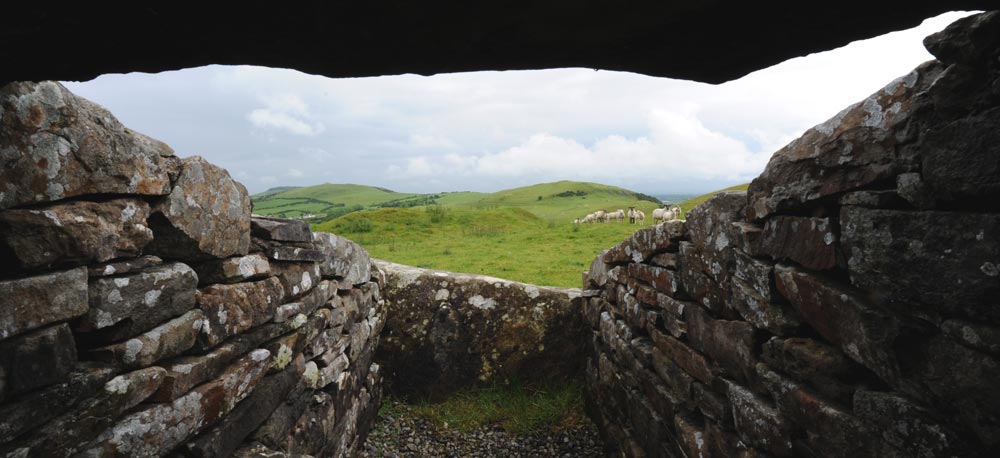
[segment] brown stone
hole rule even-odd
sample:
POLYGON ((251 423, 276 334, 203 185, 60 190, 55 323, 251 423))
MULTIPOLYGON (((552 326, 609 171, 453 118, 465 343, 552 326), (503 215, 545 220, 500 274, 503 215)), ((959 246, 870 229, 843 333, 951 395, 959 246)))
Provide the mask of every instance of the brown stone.
POLYGON ((710 385, 715 377, 708 361, 700 354, 676 339, 652 329, 650 334, 656 346, 664 355, 668 357, 688 374, 703 383, 710 385))
POLYGON ((149 366, 162 359, 176 356, 193 347, 206 324, 204 314, 199 310, 191 310, 183 315, 138 336, 121 343, 95 349, 88 352, 91 357, 97 360, 113 363, 120 367, 127 369, 133 369, 149 366))
POLYGON ((735 383, 728 383, 728 395, 733 411, 735 426, 741 438, 750 445, 766 451, 776 456, 792 456, 792 446, 790 434, 792 426, 782 414, 765 400, 757 396, 749 390, 735 383))
POLYGON ((807 268, 815 270, 824 270, 836 267, 840 257, 838 249, 837 237, 829 218, 813 218, 786 216, 775 216, 768 219, 764 227, 761 241, 760 252, 777 260, 791 260, 807 268))
POLYGON ((348 285, 355 285, 369 281, 371 277, 371 270, 372 261, 367 251, 362 247, 354 242, 333 234, 317 232, 313 234, 314 245, 325 254, 325 260, 320 263, 321 272, 324 277, 337 279, 348 285))
POLYGON ((267 256, 257 253, 244 256, 234 257, 194 264, 192 266, 198 275, 199 287, 217 283, 234 283, 247 281, 269 276, 271 272, 267 256))
POLYGON ((763 345, 763 359, 768 365, 785 373, 797 380, 807 383, 819 392, 832 399, 848 405, 854 388, 850 382, 859 375, 857 366, 837 348, 813 339, 801 337, 778 338, 774 337, 763 345))
POLYGON ((89 310, 87 315, 73 325, 76 331, 86 333, 85 337, 88 341, 106 343, 125 339, 149 330, 194 308, 195 294, 198 278, 193 269, 182 263, 168 263, 121 276, 101 277, 89 281, 89 310))
POLYGON ((13 209, 0 212, 0 263, 9 270, 46 268, 77 265, 108 261, 116 258, 137 256, 152 239, 153 234, 146 224, 150 209, 147 203, 138 199, 115 199, 103 202, 79 201, 57 204, 35 209, 13 209))
POLYGON ((9 280, 0 280, 0 340, 52 323, 70 319, 87 313, 87 268, 80 267, 70 270, 50 273, 24 278, 9 280))
POLYGON ((68 325, 62 323, 37 330, 0 342, 0 399, 66 380, 77 361, 77 353, 74 339, 68 325))
POLYGON ((745 319, 756 327, 778 335, 786 335, 799 325, 799 320, 775 291, 773 269, 774 264, 770 262, 752 258, 741 252, 736 251, 734 258, 735 262, 733 276, 731 284, 730 306, 734 309, 745 319))
POLYGON ((97 394, 69 412, 49 422, 43 427, 33 432, 28 439, 20 441, 13 447, 15 455, 23 453, 27 456, 50 457, 72 455, 103 431, 112 425, 119 416, 149 397, 163 380, 164 370, 159 367, 150 367, 118 376, 107 382, 97 394))
POLYGON ((313 237, 308 223, 302 220, 260 217, 253 217, 251 220, 251 236, 276 241, 303 242, 311 242, 313 237))
POLYGON ((59 83, 48 81, 39 83, 12 83, 0 88, 0 210, 23 205, 53 201, 88 194, 121 194, 164 195, 171 191, 169 174, 177 167, 173 151, 165 144, 125 128, 104 108, 71 93, 59 83))
POLYGON ((963 316, 969 319, 1000 323, 1000 308, 995 306, 1000 293, 1000 216, 995 214, 947 212, 919 212, 843 207, 841 214, 842 239, 852 283, 865 291, 869 291, 876 302, 904 314, 913 315, 935 322, 940 321, 941 317, 963 316))
POLYGON ((813 204, 820 199, 860 189, 879 181, 891 178, 903 170, 900 147, 916 135, 909 127, 916 107, 915 95, 927 89, 943 68, 937 61, 922 65, 908 74, 892 82, 864 100, 845 109, 829 120, 812 128, 774 154, 762 174, 751 183, 748 192, 749 203, 747 214, 750 220, 759 220, 778 212, 802 208, 813 204))
POLYGON ((219 378, 200 386, 169 404, 154 404, 123 417, 114 425, 106 430, 82 450, 83 456, 163 456, 205 428, 216 423, 251 392, 263 377, 270 362, 270 354, 265 350, 255 350, 231 365, 219 378))
POLYGON ((684 294, 681 290, 679 278, 676 271, 659 267, 643 264, 629 264, 627 270, 628 275, 632 278, 637 279, 648 284, 657 291, 671 297, 678 298, 683 298, 684 294))
POLYGON ((286 242, 270 242, 254 239, 256 247, 261 248, 261 250, 267 257, 273 261, 288 262, 306 262, 319 263, 327 260, 327 255, 322 251, 313 247, 311 244, 300 244, 308 246, 296 246, 286 242))
POLYGON ((602 255, 603 262, 609 265, 623 264, 631 262, 639 263, 647 260, 654 255, 659 253, 677 250, 677 242, 683 237, 685 229, 685 222, 676 220, 638 230, 631 236, 602 255))
POLYGON ((180 175, 169 195, 155 206, 153 215, 149 220, 156 236, 146 251, 167 258, 173 258, 185 260, 206 260, 247 254, 250 242, 250 224, 251 202, 247 192, 243 185, 233 180, 227 171, 210 163, 198 156, 183 158, 180 175))
POLYGON ((273 319, 276 308, 281 304, 285 296, 285 291, 278 278, 272 277, 261 281, 228 285, 211 285, 198 291, 196 295, 197 306, 204 312, 209 326, 200 338, 199 348, 210 348, 220 343, 227 338, 269 321, 273 319))
POLYGON ((950 427, 932 419, 930 413, 907 399, 894 393, 859 390, 854 397, 853 410, 861 418, 873 425, 877 436, 902 451, 899 455, 917 458, 934 458, 944 456, 970 456, 968 446, 950 427))
POLYGON ((121 275, 160 265, 164 262, 158 257, 149 255, 145 255, 137 258, 96 264, 88 266, 88 274, 90 278, 105 277, 113 275, 121 275))
POLYGON ((693 306, 685 308, 685 316, 687 323, 687 335, 689 345, 717 363, 725 374, 739 378, 744 378, 752 369, 755 363, 754 348, 754 331, 753 326, 746 322, 714 319, 701 307, 693 306))
POLYGON ((868 304, 853 290, 832 280, 809 273, 792 266, 780 264, 775 267, 778 291, 789 300, 801 318, 825 339, 841 348, 848 356, 871 370, 884 380, 891 383, 898 379, 899 367, 892 350, 894 342, 899 333, 899 323, 894 317, 868 304))
POLYGON ((272 262, 270 267, 281 283, 288 299, 295 299, 307 293, 316 285, 321 281, 320 265, 316 263, 306 262, 272 262))

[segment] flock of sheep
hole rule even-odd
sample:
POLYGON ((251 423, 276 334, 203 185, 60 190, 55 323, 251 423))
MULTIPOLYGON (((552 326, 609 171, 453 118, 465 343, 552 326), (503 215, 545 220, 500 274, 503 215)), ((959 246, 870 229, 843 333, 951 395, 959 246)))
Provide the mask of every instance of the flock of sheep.
MULTIPOLYGON (((646 216, 644 212, 633 207, 629 207, 627 211, 621 209, 611 212, 603 210, 598 210, 583 217, 574 219, 573 224, 607 223, 612 221, 623 222, 627 216, 631 224, 644 224, 646 216)), ((674 204, 673 206, 655 209, 652 213, 653 223, 670 221, 681 218, 681 208, 674 204)))

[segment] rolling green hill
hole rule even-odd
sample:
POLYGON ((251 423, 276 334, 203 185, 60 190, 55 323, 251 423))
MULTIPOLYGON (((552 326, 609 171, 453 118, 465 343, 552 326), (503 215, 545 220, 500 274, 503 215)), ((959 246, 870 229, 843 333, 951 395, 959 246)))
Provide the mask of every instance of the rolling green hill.
POLYGON ((308 215, 316 215, 309 220, 316 221, 328 220, 347 213, 387 202, 403 201, 420 195, 411 193, 400 193, 382 188, 352 184, 324 184, 306 187, 273 188, 263 193, 251 196, 254 203, 254 214, 291 218, 299 218, 308 215))

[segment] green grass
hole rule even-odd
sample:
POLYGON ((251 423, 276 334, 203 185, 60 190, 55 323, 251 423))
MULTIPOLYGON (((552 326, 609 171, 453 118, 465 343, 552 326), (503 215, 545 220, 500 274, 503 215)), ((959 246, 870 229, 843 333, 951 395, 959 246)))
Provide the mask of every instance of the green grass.
POLYGON ((748 189, 749 183, 744 183, 708 193, 685 201, 678 204, 682 207, 682 212, 686 215, 689 210, 702 203, 717 193, 729 191, 745 191, 748 189))
POLYGON ((395 404, 396 408, 403 408, 405 412, 379 412, 391 415, 408 414, 427 419, 439 428, 469 431, 479 427, 499 424, 508 432, 514 434, 524 434, 542 430, 555 430, 576 425, 584 419, 582 387, 579 383, 571 383, 560 386, 544 387, 529 386, 513 383, 509 385, 498 384, 461 390, 440 403, 395 404))

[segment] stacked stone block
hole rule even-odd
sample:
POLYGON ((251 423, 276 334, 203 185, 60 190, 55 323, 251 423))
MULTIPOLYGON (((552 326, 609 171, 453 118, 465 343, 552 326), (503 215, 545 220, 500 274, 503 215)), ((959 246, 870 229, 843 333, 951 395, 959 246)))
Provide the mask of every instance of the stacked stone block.
POLYGON ((633 457, 986 457, 1000 456, 1000 352, 1000 274, 1000 149, 995 137, 1000 130, 1000 18, 996 12, 967 17, 924 41, 936 58, 805 134, 777 152, 747 192, 721 193, 690 212, 686 222, 670 222, 643 230, 597 258, 584 279, 585 315, 593 331, 587 366, 588 407, 608 440, 609 453, 633 457))
POLYGON ((313 234, 305 222, 252 217, 248 192, 224 170, 198 157, 178 158, 168 146, 122 127, 105 109, 77 97, 55 82, 8 84, 0 93, 0 457, 110 456, 355 456, 373 421, 380 402, 380 367, 371 361, 383 323, 382 278, 361 246, 332 234, 313 234))

